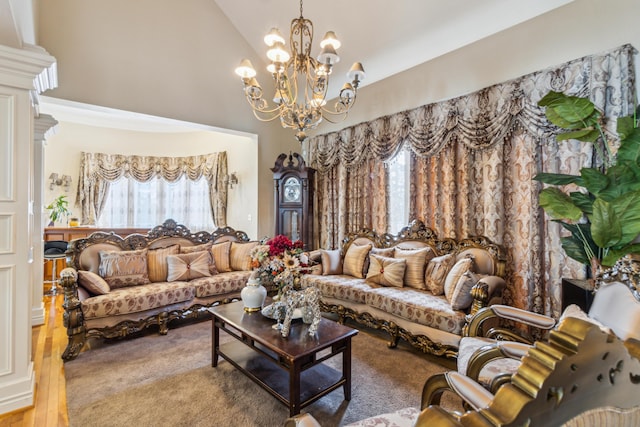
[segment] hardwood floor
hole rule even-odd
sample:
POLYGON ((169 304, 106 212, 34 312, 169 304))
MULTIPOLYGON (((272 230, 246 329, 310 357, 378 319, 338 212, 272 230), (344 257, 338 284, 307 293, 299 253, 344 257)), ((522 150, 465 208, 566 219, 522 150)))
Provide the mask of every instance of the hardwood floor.
POLYGON ((66 333, 63 323, 62 294, 52 297, 44 296, 45 312, 45 325, 32 327, 32 351, 36 378, 35 403, 32 407, 0 416, 0 426, 13 427, 42 427, 69 426, 67 408, 65 379, 64 374, 64 365, 61 355, 65 349, 67 340, 66 333))

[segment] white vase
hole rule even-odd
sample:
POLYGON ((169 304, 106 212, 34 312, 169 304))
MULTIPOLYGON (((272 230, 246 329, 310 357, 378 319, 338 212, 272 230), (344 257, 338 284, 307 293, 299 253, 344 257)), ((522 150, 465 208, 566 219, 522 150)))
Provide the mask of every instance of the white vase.
POLYGON ((259 279, 250 278, 247 283, 245 287, 241 290, 241 298, 243 302, 245 312, 253 312, 261 310, 267 294, 267 291, 265 287, 261 285, 259 279))

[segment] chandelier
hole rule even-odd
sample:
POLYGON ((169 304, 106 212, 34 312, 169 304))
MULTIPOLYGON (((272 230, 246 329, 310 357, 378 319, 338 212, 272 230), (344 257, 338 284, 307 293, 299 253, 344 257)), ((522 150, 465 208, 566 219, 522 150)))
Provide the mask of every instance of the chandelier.
POLYGON ((282 127, 296 129, 296 139, 301 143, 307 136, 305 131, 316 128, 323 119, 334 124, 345 119, 350 109, 355 103, 358 88, 365 75, 362 63, 355 62, 346 76, 351 81, 344 84, 333 108, 328 107, 326 99, 330 76, 333 67, 340 59, 336 51, 341 44, 333 31, 328 31, 320 44, 321 50, 316 59, 311 56, 311 48, 313 40, 313 25, 311 21, 303 17, 303 4, 300 0, 300 17, 291 21, 290 38, 290 54, 285 48, 285 40, 277 28, 273 28, 263 39, 268 47, 266 54, 270 62, 267 68, 274 80, 275 91, 272 105, 264 97, 263 90, 255 77, 257 73, 248 59, 243 59, 235 71, 242 79, 244 87, 244 94, 256 118, 262 121, 271 121, 279 117, 282 127))

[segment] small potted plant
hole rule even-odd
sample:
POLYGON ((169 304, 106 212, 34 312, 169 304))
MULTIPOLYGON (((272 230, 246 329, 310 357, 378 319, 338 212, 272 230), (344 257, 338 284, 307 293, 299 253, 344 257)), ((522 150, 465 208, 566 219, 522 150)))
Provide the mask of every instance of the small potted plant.
POLYGON ((68 208, 68 200, 66 199, 66 195, 61 195, 57 197, 48 205, 44 208, 50 211, 49 214, 50 222, 47 226, 54 226, 56 221, 60 219, 64 216, 69 217, 70 214, 71 216, 71 212, 68 208))

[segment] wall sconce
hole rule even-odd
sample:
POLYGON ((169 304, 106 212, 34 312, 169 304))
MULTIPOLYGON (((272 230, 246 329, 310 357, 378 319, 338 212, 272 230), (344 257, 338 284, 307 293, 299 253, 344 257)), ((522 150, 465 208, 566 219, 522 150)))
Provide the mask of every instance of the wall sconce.
POLYGON ((56 173, 52 173, 49 178, 51 180, 50 185, 50 190, 54 190, 54 186, 63 186, 66 193, 67 192, 69 191, 71 185, 72 179, 69 175, 62 175, 61 177, 56 173))
POLYGON ((229 185, 230 188, 233 188, 233 185, 237 185, 239 181, 238 180, 236 172, 232 172, 227 178, 229 185))

